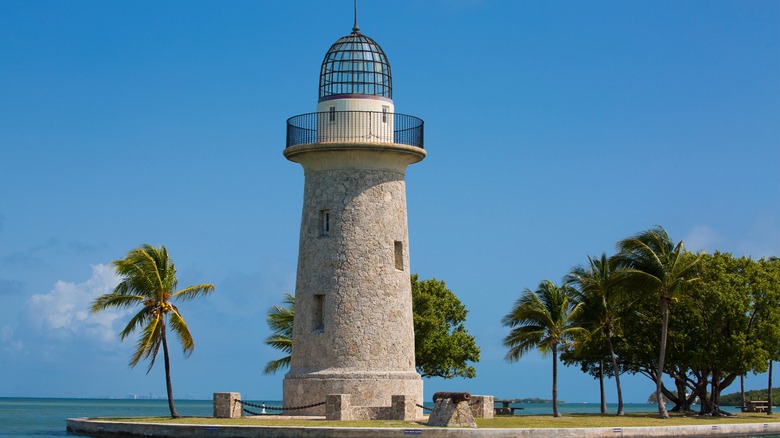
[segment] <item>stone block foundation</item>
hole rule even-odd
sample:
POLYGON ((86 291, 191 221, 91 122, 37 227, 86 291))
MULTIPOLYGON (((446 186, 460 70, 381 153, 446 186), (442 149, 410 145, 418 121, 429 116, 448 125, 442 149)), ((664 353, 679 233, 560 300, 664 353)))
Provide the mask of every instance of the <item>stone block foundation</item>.
POLYGON ((494 418, 494 396, 472 395, 469 404, 474 418, 483 418, 490 419, 494 418))
MULTIPOLYGON (((392 405, 392 395, 403 395, 413 404, 422 402, 422 381, 416 372, 386 372, 380 373, 351 372, 347 373, 313 373, 297 375, 288 372, 283 383, 284 395, 284 406, 288 409, 326 402, 327 396, 331 394, 351 394, 349 402, 351 406, 369 407, 373 406, 386 407, 392 405)), ((324 404, 310 408, 290 410, 288 415, 321 416, 327 416, 324 404)), ((422 416, 421 409, 416 415, 422 416)))
POLYGON ((237 392, 227 392, 223 393, 213 393, 213 404, 214 402, 213 414, 215 418, 238 418, 242 416, 242 408, 238 400, 240 400, 241 395, 237 392))
POLYGON ((353 406, 351 403, 352 397, 348 394, 331 394, 326 397, 325 414, 326 412, 326 420, 340 420, 344 421, 353 420, 402 420, 411 421, 420 417, 420 410, 412 400, 403 395, 393 395, 391 406, 353 406))

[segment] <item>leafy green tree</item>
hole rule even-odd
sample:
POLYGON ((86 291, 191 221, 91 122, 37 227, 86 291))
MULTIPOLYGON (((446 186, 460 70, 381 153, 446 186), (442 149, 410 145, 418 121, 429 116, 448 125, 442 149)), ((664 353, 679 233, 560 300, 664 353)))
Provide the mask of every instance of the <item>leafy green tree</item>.
POLYGON ((112 307, 125 308, 140 305, 144 306, 130 320, 120 334, 122 340, 140 328, 141 333, 129 365, 134 368, 142 359, 150 359, 147 373, 151 370, 161 346, 163 352, 167 394, 170 412, 173 418, 181 417, 175 409, 171 382, 167 332, 168 324, 181 343, 184 355, 188 357, 194 351, 194 342, 189 329, 177 306, 171 301, 186 301, 211 293, 214 289, 213 284, 203 284, 187 287, 177 291, 177 280, 175 266, 169 258, 167 250, 164 246, 156 247, 146 244, 132 250, 123 259, 114 261, 113 266, 122 279, 112 292, 100 296, 94 300, 91 309, 93 313, 112 307))
POLYGON ((263 370, 263 374, 273 374, 282 369, 289 367, 291 355, 295 297, 285 292, 283 302, 285 306, 274 306, 269 309, 266 318, 267 322, 273 333, 263 341, 264 343, 287 354, 286 356, 276 360, 269 361, 263 370))
MULTIPOLYGON (((622 389, 620 383, 620 370, 618 365, 613 342, 613 337, 620 321, 621 294, 617 283, 613 265, 608 258, 604 252, 599 259, 588 256, 588 267, 576 266, 567 277, 568 281, 573 285, 578 292, 578 301, 583 303, 585 309, 582 313, 581 325, 591 331, 588 344, 603 339, 607 347, 613 375, 615 379, 618 403, 616 416, 624 416, 622 389)), ((603 375, 603 367, 600 367, 600 379, 603 375)))
POLYGON ((422 377, 440 377, 446 379, 456 377, 474 378, 476 374, 475 368, 466 362, 478 362, 480 351, 473 336, 469 334, 464 325, 468 311, 453 292, 447 288, 445 282, 434 278, 420 281, 417 274, 411 275, 415 344, 415 352, 416 368, 422 377))
POLYGON ((510 328, 510 332, 504 339, 503 344, 510 349, 504 359, 510 362, 517 361, 531 350, 538 349, 544 356, 552 352, 552 400, 554 417, 560 417, 557 400, 557 368, 559 351, 580 337, 588 336, 587 330, 575 324, 584 308, 583 303, 576 303, 572 298, 573 291, 567 283, 559 287, 548 280, 543 280, 535 292, 525 288, 510 312, 502 318, 503 325, 510 328))
POLYGON ((753 260, 744 257, 736 258, 730 254, 716 252, 712 254, 703 254, 690 275, 698 279, 694 286, 690 289, 680 307, 675 330, 686 334, 681 348, 686 351, 685 364, 697 381, 691 388, 701 399, 701 414, 714 415, 729 415, 720 410, 720 392, 748 370, 761 370, 770 356, 764 347, 766 340, 764 334, 758 331, 757 325, 766 315, 756 313, 763 305, 761 296, 756 294, 760 272, 759 267, 753 260))
POLYGON ((653 293, 658 297, 662 322, 661 335, 656 374, 656 387, 659 415, 662 419, 670 417, 662 401, 663 376, 668 330, 670 302, 696 279, 686 275, 699 261, 698 257, 685 257, 684 242, 673 243, 665 229, 659 226, 652 229, 643 231, 617 243, 619 252, 614 256, 618 265, 622 269, 620 277, 625 287, 638 293, 653 293))

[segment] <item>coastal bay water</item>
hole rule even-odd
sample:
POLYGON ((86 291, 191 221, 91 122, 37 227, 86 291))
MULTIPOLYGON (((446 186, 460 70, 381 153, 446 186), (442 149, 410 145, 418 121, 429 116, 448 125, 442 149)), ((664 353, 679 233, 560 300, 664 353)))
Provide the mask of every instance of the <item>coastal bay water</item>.
MULTIPOLYGON (((84 417, 122 417, 167 416, 169 412, 166 400, 102 399, 58 399, 36 398, 0 398, 0 437, 60 437, 71 436, 65 432, 65 418, 84 417)), ((176 400, 177 411, 184 416, 210 417, 213 413, 212 400, 176 400)), ((599 403, 565 403, 558 406, 562 414, 573 413, 599 413, 599 403)), ((522 408, 521 415, 550 415, 553 409, 549 403, 512 404, 522 408)), ((625 404, 625 412, 654 412, 656 408, 654 404, 625 404)), ((256 403, 264 402, 268 406, 281 406, 281 401, 252 400, 256 403)), ((608 412, 615 412, 616 404, 608 404, 608 412)), ((727 406, 727 410, 737 412, 734 408, 727 406)), ((432 407, 431 402, 425 405, 432 407)))

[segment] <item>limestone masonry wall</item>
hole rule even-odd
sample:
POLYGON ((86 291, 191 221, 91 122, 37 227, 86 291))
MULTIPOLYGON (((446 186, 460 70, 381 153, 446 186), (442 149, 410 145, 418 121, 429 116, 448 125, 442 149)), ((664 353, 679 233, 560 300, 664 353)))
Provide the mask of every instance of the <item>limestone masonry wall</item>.
MULTIPOLYGON (((306 176, 301 226, 291 367, 284 383, 284 406, 306 405, 323 401, 328 394, 351 394, 354 406, 390 406, 392 395, 403 394, 421 402, 422 383, 414 368, 414 344, 404 174, 393 169, 372 168, 368 169, 345 168, 305 169, 306 176)), ((299 412, 303 415, 324 414, 324 406, 299 412)))

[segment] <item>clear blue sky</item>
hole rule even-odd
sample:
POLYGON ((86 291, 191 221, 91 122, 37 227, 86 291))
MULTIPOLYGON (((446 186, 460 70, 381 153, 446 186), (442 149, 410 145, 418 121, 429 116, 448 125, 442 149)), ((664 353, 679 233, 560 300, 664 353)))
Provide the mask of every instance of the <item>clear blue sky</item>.
MULTIPOLYGON (((284 159, 285 119, 315 110, 320 61, 331 44, 352 28, 352 1, 85 1, 1 0, 0 5, 0 355, 0 396, 123 396, 130 393, 165 394, 161 363, 151 374, 126 366, 135 340, 119 343, 117 334, 128 316, 114 312, 91 317, 86 310, 94 297, 111 289, 116 280, 107 265, 141 243, 166 244, 179 269, 180 285, 211 281, 217 289, 211 298, 181 306, 197 342, 194 354, 186 361, 178 350, 173 355, 174 394, 208 399, 214 391, 238 391, 253 399, 280 399, 282 375, 261 376, 263 365, 279 354, 264 346, 266 310, 294 288, 303 180, 301 167, 284 159)), ((547 278, 557 282, 572 267, 603 251, 613 253, 615 241, 658 224, 691 249, 718 250, 759 257, 780 254, 780 1, 642 1, 556 2, 447 0, 379 2, 367 0, 360 3, 360 28, 384 47, 393 69, 395 109, 425 119, 427 159, 409 168, 407 182, 412 272, 445 280, 470 311, 467 323, 483 352, 475 380, 425 381, 426 400, 436 390, 461 390, 504 397, 550 397, 550 359, 532 355, 515 364, 505 363, 500 320, 522 291, 547 278)), ((559 398, 569 401, 598 401, 597 382, 571 368, 561 370, 559 398)), ((626 401, 643 402, 654 387, 645 377, 626 377, 626 401)), ((765 377, 748 377, 748 388, 764 387, 765 377)))

